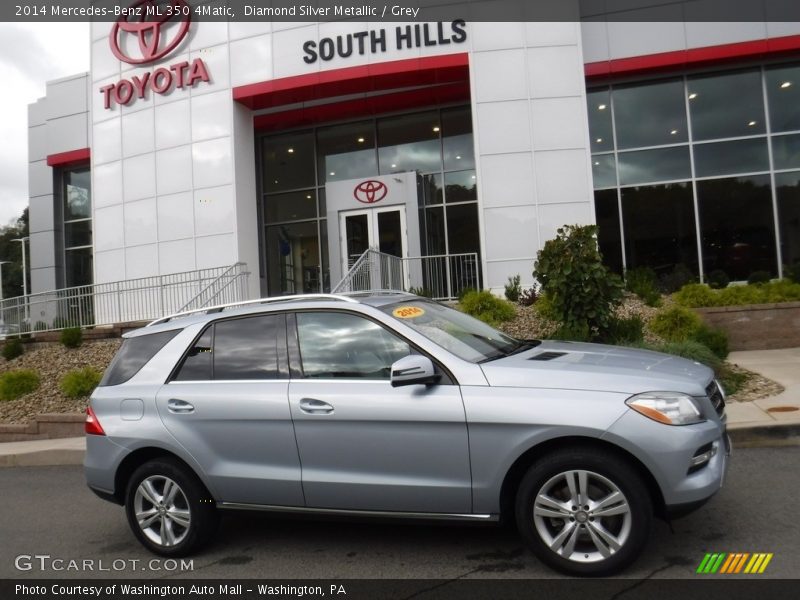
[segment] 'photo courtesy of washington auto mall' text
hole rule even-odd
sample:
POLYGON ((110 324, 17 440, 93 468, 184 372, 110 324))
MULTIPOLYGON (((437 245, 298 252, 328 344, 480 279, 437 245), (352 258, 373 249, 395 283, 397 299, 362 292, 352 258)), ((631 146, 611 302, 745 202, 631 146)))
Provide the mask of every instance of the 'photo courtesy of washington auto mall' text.
POLYGON ((387 599, 796 599, 800 585, 800 145, 800 3, 787 0, 18 0, 0 4, 0 549, 0 600, 387 599))

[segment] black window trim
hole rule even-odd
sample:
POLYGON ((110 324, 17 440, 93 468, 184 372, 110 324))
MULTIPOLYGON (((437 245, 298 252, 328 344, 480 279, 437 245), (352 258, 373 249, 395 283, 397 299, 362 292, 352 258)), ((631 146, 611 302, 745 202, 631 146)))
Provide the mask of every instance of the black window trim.
MULTIPOLYGON (((361 317, 374 323, 408 345, 417 353, 430 359, 436 369, 440 371, 442 377, 437 385, 459 385, 457 380, 449 369, 437 359, 421 348, 415 343, 381 321, 368 314, 356 311, 332 308, 308 308, 291 311, 287 316, 287 346, 289 350, 289 359, 291 378, 307 381, 334 381, 330 378, 318 378, 306 377, 302 368, 302 360, 299 345, 296 314, 309 312, 316 313, 326 312, 341 313, 361 317)), ((368 381, 373 383, 382 382, 388 383, 389 379, 336 378, 335 382, 368 381)))
POLYGON ((165 381, 164 384, 176 383, 181 384, 188 383, 237 382, 241 383, 248 382, 261 382, 284 381, 289 379, 288 357, 286 328, 281 326, 280 320, 276 325, 277 370, 278 378, 259 379, 218 380, 214 378, 214 368, 213 351, 216 333, 215 328, 216 323, 247 318, 270 316, 284 317, 284 325, 286 321, 286 311, 271 311, 239 315, 215 319, 208 322, 186 347, 165 381), (191 350, 209 329, 212 328, 211 337, 212 358, 211 363, 211 375, 209 379, 187 380, 177 380, 176 378, 191 350))

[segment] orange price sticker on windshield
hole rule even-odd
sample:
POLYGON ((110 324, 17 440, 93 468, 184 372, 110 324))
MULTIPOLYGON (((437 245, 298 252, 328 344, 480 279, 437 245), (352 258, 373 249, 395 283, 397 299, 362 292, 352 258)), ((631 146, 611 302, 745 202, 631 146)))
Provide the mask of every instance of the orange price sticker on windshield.
POLYGON ((404 319, 410 319, 414 318, 419 317, 425 314, 425 311, 421 308, 413 306, 403 306, 397 308, 393 310, 393 316, 397 318, 404 319))

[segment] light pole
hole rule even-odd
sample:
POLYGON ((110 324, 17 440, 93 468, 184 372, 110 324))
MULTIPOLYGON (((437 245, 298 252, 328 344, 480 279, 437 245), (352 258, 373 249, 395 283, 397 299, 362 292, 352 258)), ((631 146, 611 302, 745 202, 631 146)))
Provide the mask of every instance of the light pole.
POLYGON ((26 236, 26 237, 12 239, 11 241, 20 242, 22 249, 22 270, 23 290, 23 294, 25 306, 25 319, 27 323, 29 319, 28 310, 28 301, 27 297, 28 293, 27 284, 27 275, 26 252, 25 244, 30 238, 26 236))

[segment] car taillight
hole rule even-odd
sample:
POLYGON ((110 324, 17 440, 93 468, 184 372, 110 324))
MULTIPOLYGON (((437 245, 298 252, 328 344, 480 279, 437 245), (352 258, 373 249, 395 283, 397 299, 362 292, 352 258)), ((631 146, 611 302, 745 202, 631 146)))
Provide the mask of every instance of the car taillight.
POLYGON ((93 435, 106 435, 95 414, 91 407, 87 407, 86 413, 85 426, 85 433, 93 435))

